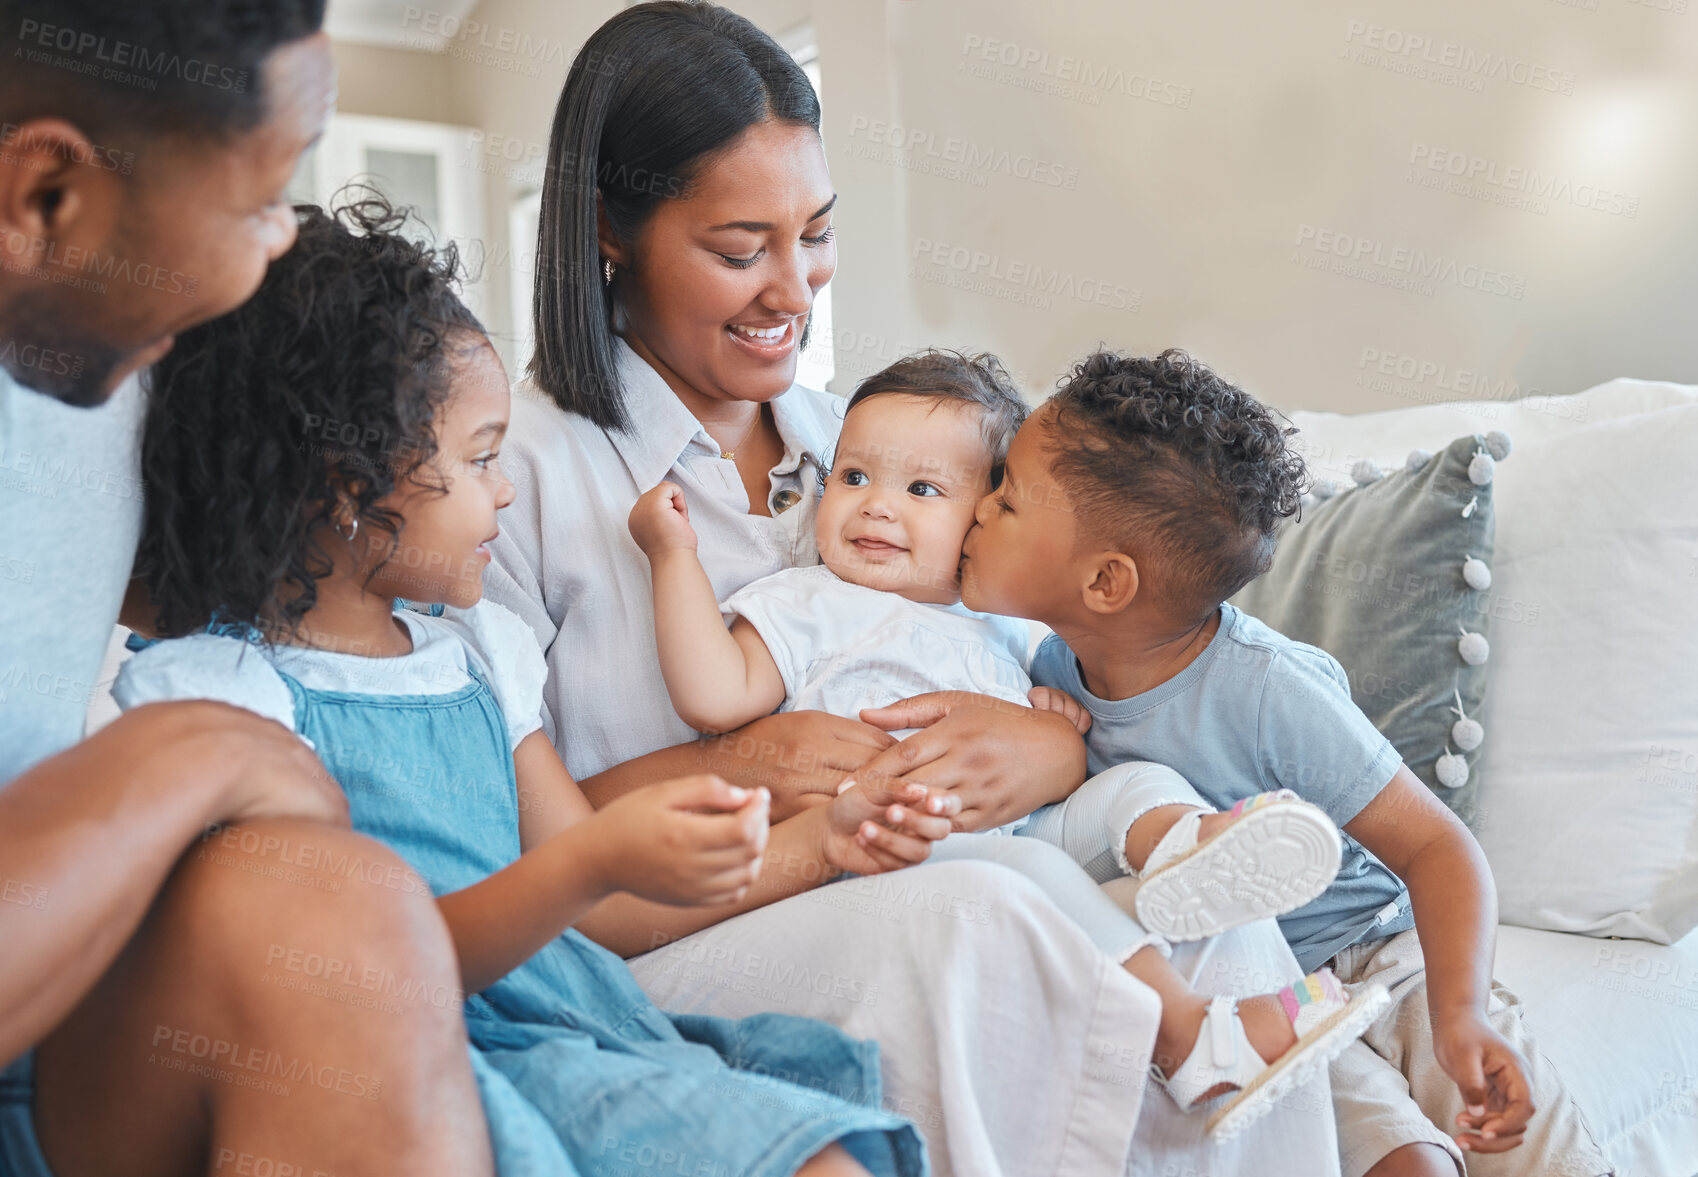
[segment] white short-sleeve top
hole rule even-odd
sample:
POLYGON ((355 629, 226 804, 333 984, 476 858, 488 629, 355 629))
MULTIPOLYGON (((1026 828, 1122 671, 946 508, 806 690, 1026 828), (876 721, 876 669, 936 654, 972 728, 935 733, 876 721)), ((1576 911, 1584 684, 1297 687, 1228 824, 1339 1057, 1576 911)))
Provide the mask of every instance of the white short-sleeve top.
POLYGON ((509 612, 485 600, 467 610, 450 609, 441 617, 424 616, 406 609, 396 611, 414 643, 411 653, 392 657, 373 657, 291 645, 267 646, 235 636, 196 634, 151 644, 123 664, 112 691, 120 709, 127 710, 150 703, 202 699, 237 705, 295 731, 294 699, 279 671, 309 689, 379 696, 428 696, 452 693, 470 681, 469 662, 475 662, 501 707, 512 749, 538 727, 538 710, 545 670, 525 626, 509 612))
POLYGON ((896 593, 849 583, 823 565, 785 570, 745 586, 721 603, 722 614, 745 617, 760 635, 783 679, 787 696, 781 710, 817 710, 854 718, 862 709, 885 706, 912 696, 939 690, 971 691, 1026 706, 1031 683, 1025 669, 1027 630, 1022 621, 971 611, 963 605, 914 602, 896 593))
POLYGON ((632 427, 629 432, 607 431, 530 390, 518 388, 500 464, 515 486, 516 498, 500 515, 500 533, 485 580, 486 597, 517 613, 530 626, 545 654, 548 674, 543 700, 542 725, 574 776, 581 779, 646 753, 689 741, 697 735, 672 709, 656 654, 650 565, 628 532, 628 516, 639 495, 664 480, 683 487, 702 562, 719 601, 756 579, 782 569, 819 563, 814 533, 820 474, 841 427, 844 399, 796 385, 770 402, 785 452, 769 474, 769 516, 752 515, 737 468, 653 368, 620 341, 618 363, 632 427))

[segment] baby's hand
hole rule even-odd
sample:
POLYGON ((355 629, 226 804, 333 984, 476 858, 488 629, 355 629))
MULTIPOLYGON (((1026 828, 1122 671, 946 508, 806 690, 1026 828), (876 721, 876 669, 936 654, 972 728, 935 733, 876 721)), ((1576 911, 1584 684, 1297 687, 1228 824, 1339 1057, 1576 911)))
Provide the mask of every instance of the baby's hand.
POLYGON ((891 790, 846 781, 829 808, 823 855, 828 864, 837 869, 865 875, 894 870, 926 860, 933 843, 947 837, 953 828, 952 818, 960 811, 960 798, 943 791, 932 791, 920 784, 906 784, 891 790))
POLYGON ((1080 735, 1086 734, 1091 727, 1092 717, 1077 700, 1065 692, 1052 688, 1038 686, 1031 689, 1028 695, 1028 701, 1035 710, 1045 710, 1059 713, 1073 724, 1080 735))
POLYGON ((697 551, 697 538, 688 520, 688 508, 682 489, 671 482, 663 482, 640 496, 629 515, 628 524, 631 535, 643 552, 651 558, 662 551, 673 550, 697 551))
POLYGON ((716 775, 698 775, 648 786, 623 795, 586 820, 595 823, 601 876, 610 890, 621 890, 662 903, 715 905, 740 900, 759 875, 768 836, 770 795, 766 789, 749 790, 733 786, 716 775))

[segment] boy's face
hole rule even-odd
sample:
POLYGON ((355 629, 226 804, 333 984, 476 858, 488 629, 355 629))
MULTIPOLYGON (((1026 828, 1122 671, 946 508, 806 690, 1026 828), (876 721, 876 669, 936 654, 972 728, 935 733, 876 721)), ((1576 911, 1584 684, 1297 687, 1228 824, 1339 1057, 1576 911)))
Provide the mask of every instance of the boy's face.
POLYGON ((1050 472, 1052 432, 1048 407, 1041 407, 1029 416, 1010 445, 1000 486, 977 502, 976 524, 965 538, 959 585, 962 601, 969 609, 1035 620, 1054 626, 1056 620, 1074 615, 1079 601, 1075 520, 1069 498, 1050 472))
MULTIPOLYGON (((270 54, 263 67, 267 119, 257 127, 229 139, 160 135, 137 145, 131 177, 89 163, 56 165, 51 152, 0 164, 14 171, 2 180, 14 192, 29 182, 34 186, 27 199, 6 204, 0 219, 0 312, 0 331, 6 338, 75 356, 75 363, 56 366, 76 375, 14 367, 20 382, 73 404, 99 404, 128 374, 161 358, 179 332, 232 310, 254 294, 269 263, 293 245, 295 217, 282 195, 300 155, 319 135, 334 105, 335 85, 328 38, 321 33, 281 46, 270 54)), ((37 120, 14 131, 19 144, 46 143, 56 134, 76 136, 76 129, 59 120, 37 120)))
POLYGON ((913 601, 951 604, 959 599, 958 567, 963 539, 972 523, 975 505, 988 487, 991 461, 982 427, 982 409, 962 402, 901 394, 882 394, 858 404, 845 420, 828 480, 821 497, 816 524, 816 538, 823 563, 842 579, 859 585, 898 593, 913 601))
POLYGON ((513 486, 500 470, 497 457, 509 420, 510 396, 506 372, 492 347, 480 336, 457 332, 450 340, 450 392, 435 419, 436 455, 382 503, 402 516, 404 525, 392 552, 386 535, 379 551, 368 550, 368 558, 389 557, 372 579, 369 592, 468 608, 481 598, 483 573, 491 558, 487 545, 498 535, 497 512, 514 499, 513 486))

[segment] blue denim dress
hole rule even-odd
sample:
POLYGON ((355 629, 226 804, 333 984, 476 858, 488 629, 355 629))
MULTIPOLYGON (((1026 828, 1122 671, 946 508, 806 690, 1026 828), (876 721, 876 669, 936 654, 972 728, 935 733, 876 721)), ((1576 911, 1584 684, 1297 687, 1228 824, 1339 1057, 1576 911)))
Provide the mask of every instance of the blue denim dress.
MULTIPOLYGON (((740 1020, 664 1014, 647 999, 620 958, 570 929, 518 968, 464 1003, 472 1060, 502 1177, 579 1174, 601 1177, 785 1177, 834 1140, 876 1175, 918 1177, 930 1171, 921 1138, 909 1122, 881 1110, 877 1047, 812 1019, 770 1013, 740 1020)), ((310 740, 347 795, 355 828, 390 845, 439 895, 469 886, 512 863, 520 854, 516 781, 503 716, 489 686, 473 665, 471 682, 449 694, 418 696, 356 694, 307 688, 283 673, 293 697, 297 731, 310 740)))

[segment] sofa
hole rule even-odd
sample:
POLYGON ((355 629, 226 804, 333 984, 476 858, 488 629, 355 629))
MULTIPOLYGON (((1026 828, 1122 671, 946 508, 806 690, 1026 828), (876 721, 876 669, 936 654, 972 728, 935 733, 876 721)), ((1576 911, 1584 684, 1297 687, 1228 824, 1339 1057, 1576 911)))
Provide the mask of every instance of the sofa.
MULTIPOLYGON (((1620 1177, 1698 1176, 1698 934, 1698 829, 1698 387, 1623 379, 1572 396, 1432 404, 1353 416, 1300 411, 1288 414, 1325 500, 1357 492, 1393 472, 1414 469, 1410 451, 1440 451, 1462 437, 1505 455, 1495 476, 1496 535, 1489 561, 1494 584, 1476 604, 1494 623, 1477 716, 1487 735, 1470 756, 1471 803, 1466 813, 1495 871, 1501 907, 1496 976, 1519 995, 1544 1053, 1563 1075, 1620 1177)), ((101 682, 109 688, 124 653, 121 629, 114 636, 101 682)), ((108 695, 100 694, 90 710, 91 731, 117 714, 108 695)), ((1424 385, 1393 372, 1381 383, 1416 397, 1424 385)))

